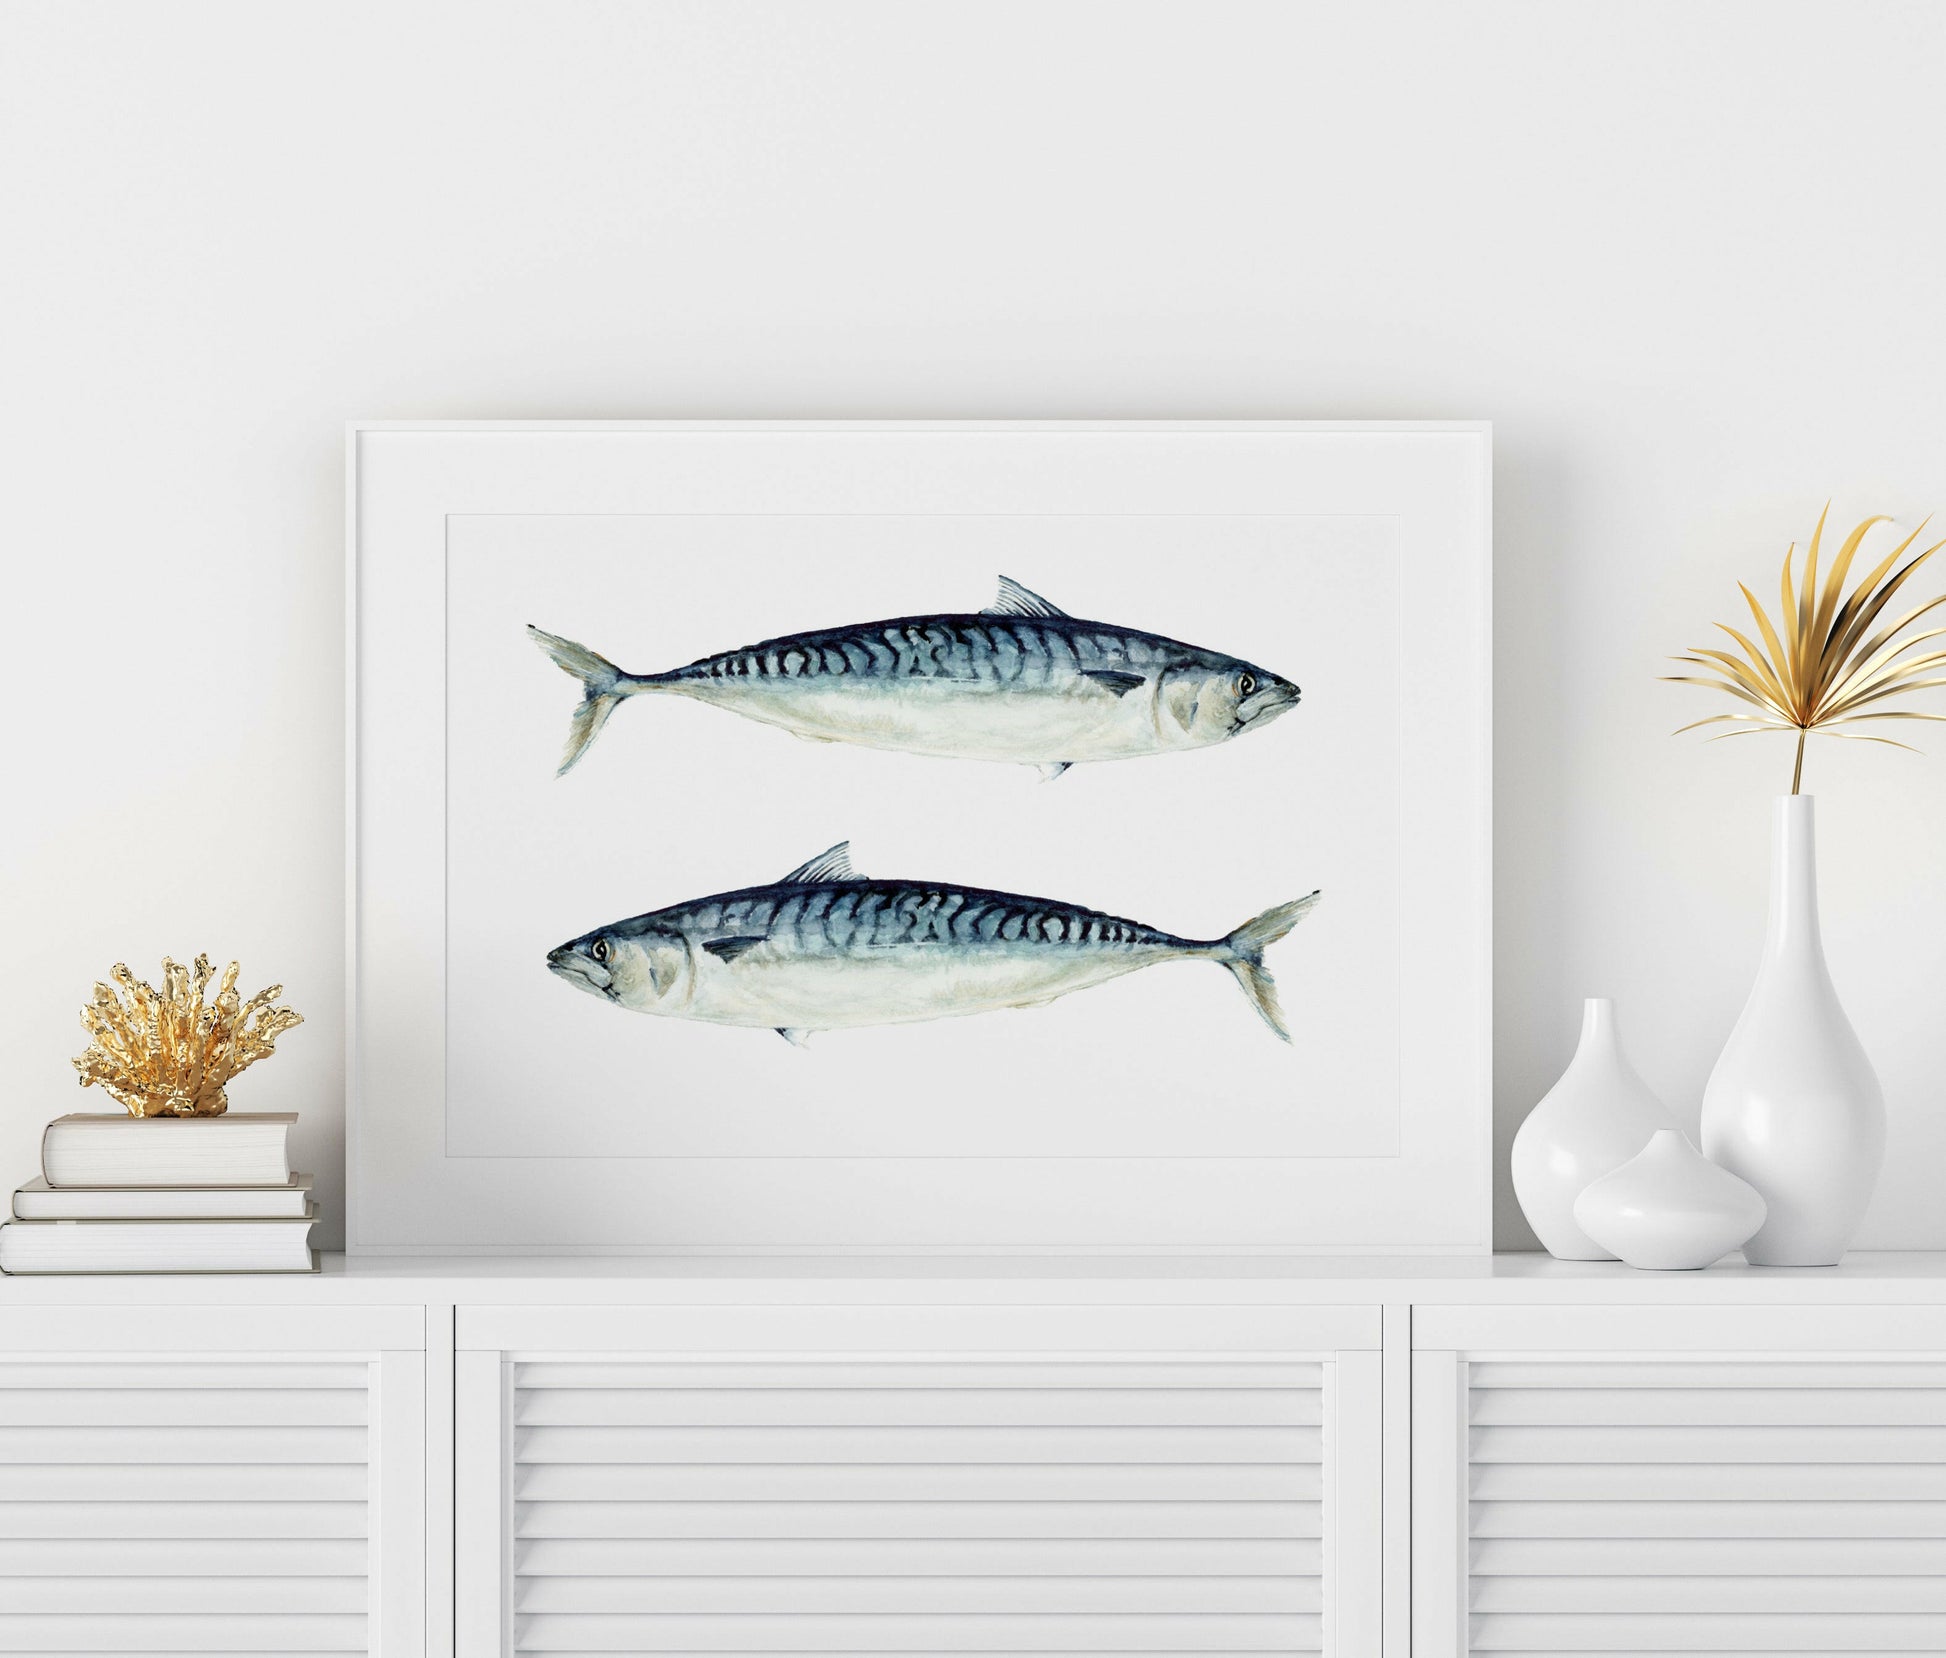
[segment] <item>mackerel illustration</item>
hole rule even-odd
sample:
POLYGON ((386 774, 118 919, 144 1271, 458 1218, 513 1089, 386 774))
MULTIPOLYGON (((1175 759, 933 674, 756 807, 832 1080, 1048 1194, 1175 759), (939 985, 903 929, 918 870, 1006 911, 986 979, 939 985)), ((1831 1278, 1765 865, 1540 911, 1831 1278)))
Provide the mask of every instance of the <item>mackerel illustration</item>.
POLYGON ((1253 663, 1147 632, 1073 617, 1004 576, 995 603, 978 613, 912 616, 795 634, 707 657, 663 673, 631 674, 585 646, 529 626, 536 643, 583 686, 558 771, 575 765, 621 701, 650 693, 682 695, 809 738, 933 756, 1026 763, 1055 778, 1072 763, 1127 758, 1209 746, 1265 726, 1299 702, 1299 687, 1253 663))
POLYGON ((717 1024, 774 1029, 796 1045, 816 1031, 922 1021, 1042 1003, 1165 961, 1208 960, 1227 968, 1271 1030, 1288 1043, 1291 1037, 1262 956, 1314 907, 1319 892, 1274 907, 1217 940, 1190 939, 1074 904, 937 882, 865 879, 851 869, 848 843, 840 843, 772 884, 702 897, 595 929, 555 948, 546 959, 550 970, 573 986, 631 1011, 717 1024))

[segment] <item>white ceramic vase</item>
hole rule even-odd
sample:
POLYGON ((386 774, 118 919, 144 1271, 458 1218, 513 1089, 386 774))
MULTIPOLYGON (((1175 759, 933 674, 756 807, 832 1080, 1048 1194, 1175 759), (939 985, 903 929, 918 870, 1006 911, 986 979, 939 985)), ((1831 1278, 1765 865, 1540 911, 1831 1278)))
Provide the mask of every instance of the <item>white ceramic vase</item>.
POLYGON ((1676 1128, 1672 1116, 1629 1064, 1619 1047, 1613 1002, 1605 997, 1585 1000, 1581 1034, 1575 1055, 1563 1075, 1528 1115, 1516 1135, 1511 1152, 1512 1181, 1523 1212, 1547 1251, 1559 1258, 1573 1260, 1613 1260, 1612 1252, 1588 1236, 1574 1217, 1574 1203, 1587 1186, 1637 1155, 1657 1131, 1676 1128))
POLYGON ((1753 1185, 1767 1202, 1767 1220, 1743 1248, 1753 1265, 1827 1266, 1840 1260, 1867 1207, 1882 1164, 1885 1124, 1881 1087, 1835 993, 1822 950, 1817 905, 1813 798, 1794 794, 1776 801, 1768 936, 1755 985, 1707 1084, 1702 1109, 1702 1148, 1710 1159, 1753 1185))
POLYGON ((1752 1186, 1703 1158, 1679 1131, 1659 1130, 1639 1154, 1586 1188, 1574 1202, 1574 1217, 1585 1233, 1631 1267, 1656 1270, 1693 1270, 1705 1268, 1745 1242, 1765 1221, 1765 1202, 1752 1186))

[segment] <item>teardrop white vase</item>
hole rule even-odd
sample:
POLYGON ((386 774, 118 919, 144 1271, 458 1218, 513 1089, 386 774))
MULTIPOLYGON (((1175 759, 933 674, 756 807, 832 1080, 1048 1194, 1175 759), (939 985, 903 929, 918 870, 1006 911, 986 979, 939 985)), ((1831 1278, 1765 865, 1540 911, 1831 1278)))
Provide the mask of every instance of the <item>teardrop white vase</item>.
POLYGON ((1574 1218, 1574 1202, 1588 1185, 1637 1155, 1657 1131, 1676 1128, 1672 1116, 1629 1064, 1619 1047, 1613 1001, 1607 998, 1586 999, 1579 1045, 1565 1073, 1529 1114, 1516 1135, 1511 1152, 1511 1176, 1522 1210, 1545 1248, 1559 1259, 1610 1260, 1614 1255, 1587 1235, 1574 1218))
POLYGON ((1755 985, 1707 1084, 1701 1118, 1703 1151, 1711 1160, 1752 1184, 1767 1202, 1767 1220, 1743 1248, 1753 1265, 1828 1266, 1840 1260, 1865 1211, 1882 1165, 1885 1121, 1881 1085, 1837 997, 1823 955, 1818 917, 1812 796, 1794 795, 1776 801, 1768 936, 1755 985))
POLYGON ((1749 1184, 1701 1157, 1682 1134, 1672 1129, 1657 1132, 1638 1155, 1587 1187, 1575 1202, 1574 1216, 1585 1232, 1631 1267, 1648 1270, 1696 1270, 1708 1267, 1748 1239, 1765 1220, 1765 1202, 1749 1184))

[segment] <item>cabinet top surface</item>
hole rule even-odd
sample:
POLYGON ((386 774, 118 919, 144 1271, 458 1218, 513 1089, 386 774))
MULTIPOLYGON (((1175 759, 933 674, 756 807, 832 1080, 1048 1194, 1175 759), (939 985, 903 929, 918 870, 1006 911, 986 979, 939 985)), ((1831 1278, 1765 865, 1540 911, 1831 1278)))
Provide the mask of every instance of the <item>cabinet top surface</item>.
POLYGON ((0 1277, 0 1306, 152 1303, 207 1305, 456 1303, 460 1304, 1103 1303, 1344 1305, 1348 1304, 1493 1305, 1889 1304, 1946 1305, 1946 1252, 1854 1252, 1838 1267, 1813 1269, 1752 1268, 1735 1258, 1701 1272, 1642 1272, 1614 1263, 1570 1263, 1536 1253, 1471 1257, 1113 1256, 362 1256, 326 1255, 318 1276, 197 1275, 0 1277))

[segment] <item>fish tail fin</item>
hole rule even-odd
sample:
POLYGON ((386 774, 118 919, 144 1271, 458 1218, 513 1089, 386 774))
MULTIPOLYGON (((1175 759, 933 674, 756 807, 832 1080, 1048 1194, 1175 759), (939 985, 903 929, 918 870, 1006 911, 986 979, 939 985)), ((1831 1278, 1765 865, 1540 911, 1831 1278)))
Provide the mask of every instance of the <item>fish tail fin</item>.
POLYGON ((1276 994, 1274 978, 1263 962, 1263 951, 1286 935, 1313 909, 1322 894, 1318 890, 1303 897, 1271 908, 1234 930, 1217 944, 1213 955, 1229 969, 1260 1016, 1284 1042, 1292 1039, 1276 994))
POLYGON ((599 654, 575 642, 548 633, 529 624, 529 634, 555 664, 582 682, 584 699, 574 710, 557 775, 562 775, 578 761, 620 701, 634 686, 617 666, 599 654))

